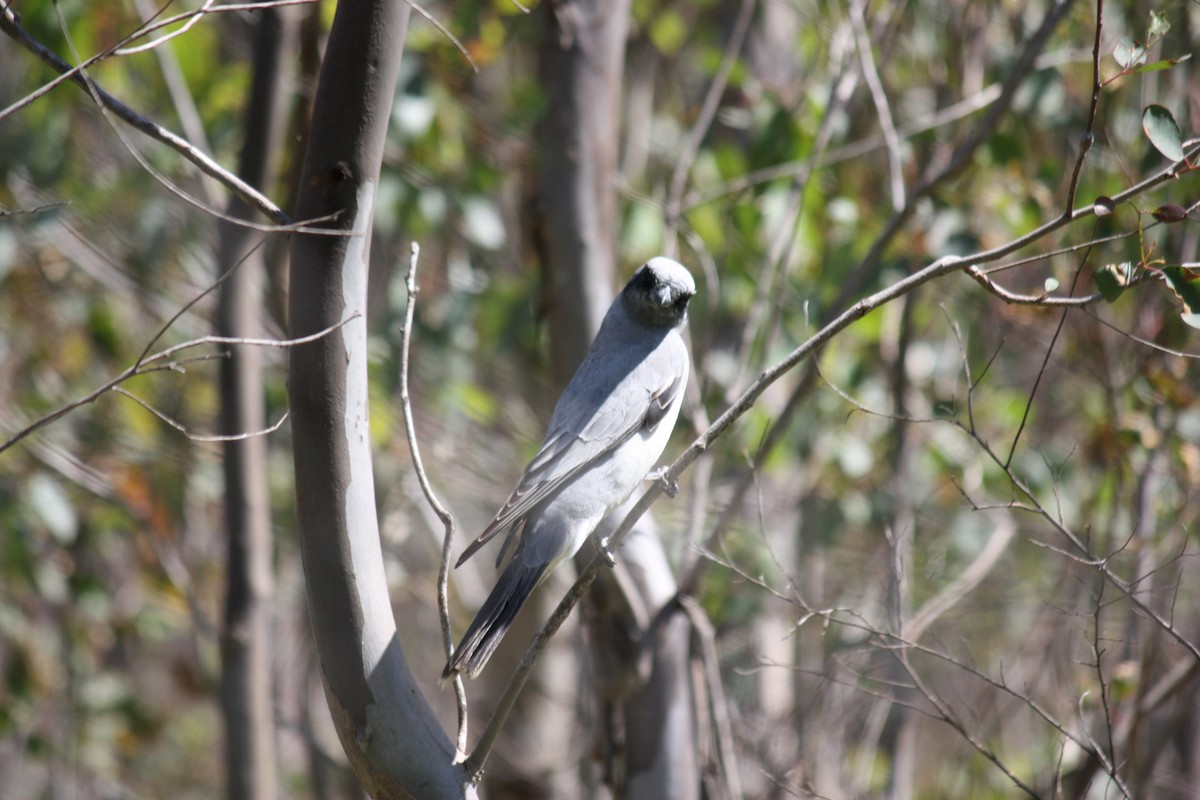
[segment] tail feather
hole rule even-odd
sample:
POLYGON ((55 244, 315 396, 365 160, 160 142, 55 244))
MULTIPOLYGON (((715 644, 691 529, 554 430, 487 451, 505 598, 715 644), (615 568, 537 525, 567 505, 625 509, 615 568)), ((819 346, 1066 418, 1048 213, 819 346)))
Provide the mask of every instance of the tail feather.
POLYGON ((470 625, 460 644, 447 663, 442 674, 442 680, 448 680, 457 672, 474 679, 484 667, 532 592, 546 572, 547 564, 533 566, 525 565, 519 557, 513 559, 504 570, 497 583, 470 625))

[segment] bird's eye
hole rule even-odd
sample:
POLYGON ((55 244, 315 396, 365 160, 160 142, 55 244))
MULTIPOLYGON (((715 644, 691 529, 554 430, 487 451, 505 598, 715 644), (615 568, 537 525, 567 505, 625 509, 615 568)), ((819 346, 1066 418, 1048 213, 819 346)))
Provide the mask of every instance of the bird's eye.
POLYGON ((654 287, 657 283, 656 277, 654 273, 651 269, 642 269, 638 275, 638 282, 640 287, 648 290, 654 287))
POLYGON ((683 313, 686 309, 691 296, 683 294, 675 301, 674 306, 675 310, 679 313, 683 313))

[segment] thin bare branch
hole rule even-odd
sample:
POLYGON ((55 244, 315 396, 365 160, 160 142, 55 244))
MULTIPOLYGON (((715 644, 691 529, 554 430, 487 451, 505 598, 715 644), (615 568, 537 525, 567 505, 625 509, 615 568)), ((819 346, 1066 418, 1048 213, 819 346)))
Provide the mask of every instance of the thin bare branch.
POLYGON ((120 386, 113 386, 112 391, 128 398, 136 403, 156 417, 185 436, 191 441, 200 442, 225 442, 240 441, 251 438, 270 434, 278 430, 288 418, 286 410, 278 421, 267 428, 257 431, 221 435, 195 434, 188 430, 186 426, 154 407, 145 400, 120 386))
POLYGON ((699 113, 675 162, 664 207, 666 222, 666 232, 664 236, 668 256, 674 256, 675 233, 679 225, 680 210, 688 178, 702 142, 709 129, 737 58, 744 44, 758 0, 743 0, 731 32, 720 64, 710 84, 699 113))
MULTIPOLYGON (((420 453, 409 389, 409 371, 411 338, 414 322, 416 300, 419 292, 416 276, 419 261, 420 245, 415 240, 411 245, 410 265, 405 281, 408 298, 401 335, 400 374, 400 398, 406 436, 416 477, 427 503, 443 524, 444 530, 437 583, 437 598, 444 650, 448 660, 453 654, 454 646, 449 613, 448 586, 453 540, 456 529, 456 520, 439 500, 425 471, 420 453)), ((452 680, 458 712, 457 754, 456 764, 466 758, 468 711, 465 690, 461 676, 456 672, 452 680)))
MULTIPOLYGON (((413 0, 403 0, 406 4, 434 26, 441 34, 449 40, 452 44, 467 61, 475 73, 479 73, 479 67, 469 51, 447 27, 430 12, 413 0)), ((527 8, 522 10, 528 13, 527 8)))
MULTIPOLYGON (((204 173, 217 180, 253 208, 257 209, 279 225, 291 225, 293 220, 265 196, 220 165, 189 142, 138 113, 94 84, 85 74, 81 59, 75 58, 82 66, 74 68, 33 38, 19 23, 11 8, 5 7, 0 12, 0 30, 18 42, 45 63, 91 94, 101 108, 110 111, 125 122, 146 135, 174 149, 194 164, 204 173)), ((64 34, 69 37, 64 24, 64 34)), ((6 108, 5 114, 12 111, 6 108)))
MULTIPOLYGON (((82 406, 95 402, 101 396, 136 376, 166 369, 180 371, 180 364, 193 361, 224 357, 224 354, 212 354, 179 360, 169 360, 174 354, 187 349, 209 344, 222 344, 290 348, 321 338, 338 329, 359 316, 355 315, 312 335, 286 340, 256 339, 243 339, 227 337, 205 336, 175 345, 151 355, 144 353, 131 365, 110 380, 94 390, 27 425, 0 444, 0 454, 34 433, 46 427, 82 406)), ((155 342, 163 334, 161 330, 155 337, 155 342)), ((195 299, 188 306, 194 305, 195 299)))
POLYGON ((900 211, 906 204, 902 157, 900 142, 885 89, 876 66, 865 18, 865 2, 852 2, 849 7, 849 13, 863 74, 878 115, 880 126, 888 157, 890 187, 894 211, 900 211))

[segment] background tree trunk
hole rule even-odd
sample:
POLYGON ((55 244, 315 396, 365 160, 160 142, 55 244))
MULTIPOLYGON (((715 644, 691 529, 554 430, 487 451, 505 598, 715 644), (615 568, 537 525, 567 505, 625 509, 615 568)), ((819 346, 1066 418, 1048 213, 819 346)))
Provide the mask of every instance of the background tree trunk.
POLYGON ((534 231, 542 270, 543 306, 549 322, 552 367, 557 385, 564 387, 585 354, 611 300, 616 274, 616 201, 615 186, 620 124, 620 100, 629 12, 629 0, 570 0, 543 5, 543 38, 540 53, 540 74, 546 97, 546 112, 538 130, 539 149, 537 213, 534 231))
MULTIPOLYGON (((272 546, 265 437, 256 436, 224 443, 225 505, 228 546, 226 607, 221 645, 222 667, 221 701, 226 735, 227 796, 233 800, 272 800, 276 795, 275 731, 271 671, 271 634, 272 546)), ((278 9, 266 8, 259 12, 254 52, 252 88, 248 101, 239 173, 249 185, 262 189, 269 180, 272 145, 277 141, 281 90, 281 56, 284 51, 284 22, 278 9)), ((261 338, 261 292, 263 261, 260 250, 253 249, 261 235, 244 226, 222 224, 217 267, 223 271, 241 263, 220 288, 216 320, 218 336, 244 338, 261 338)), ((260 348, 234 346, 220 368, 221 405, 220 430, 226 436, 255 432, 264 429, 264 403, 260 348)), ((229 216, 251 220, 255 212, 236 198, 230 203, 229 216)))
MULTIPOLYGON (((547 318, 553 372, 557 386, 565 386, 586 352, 613 297, 617 278, 616 185, 625 45, 628 32, 628 1, 579 0, 545 5, 540 70, 548 109, 539 127, 539 178, 535 232, 543 278, 543 305, 547 318)), ((597 710, 592 731, 605 758, 603 776, 619 797, 664 799, 700 797, 689 676, 689 628, 683 616, 660 625, 648 643, 649 626, 675 593, 675 582, 649 517, 620 550, 618 570, 601 574, 586 605, 597 710)), ((588 545, 576 561, 586 565, 595 550, 588 545)), ((618 523, 622 516, 619 509, 609 519, 618 523)))

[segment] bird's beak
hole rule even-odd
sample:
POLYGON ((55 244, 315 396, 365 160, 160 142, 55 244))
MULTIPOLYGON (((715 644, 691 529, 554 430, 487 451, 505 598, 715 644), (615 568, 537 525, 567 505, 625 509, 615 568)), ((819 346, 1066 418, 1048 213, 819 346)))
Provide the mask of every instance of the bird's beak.
POLYGON ((653 296, 655 300, 661 306, 666 307, 672 305, 674 301, 674 294, 669 286, 663 285, 659 285, 653 291, 653 296))

